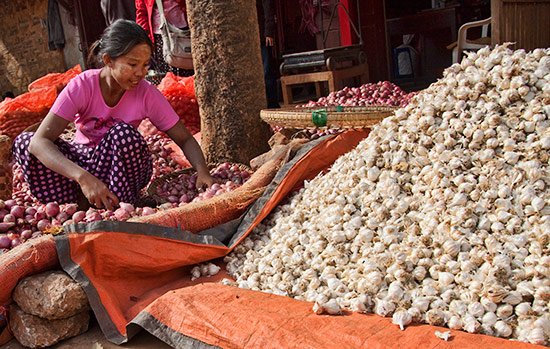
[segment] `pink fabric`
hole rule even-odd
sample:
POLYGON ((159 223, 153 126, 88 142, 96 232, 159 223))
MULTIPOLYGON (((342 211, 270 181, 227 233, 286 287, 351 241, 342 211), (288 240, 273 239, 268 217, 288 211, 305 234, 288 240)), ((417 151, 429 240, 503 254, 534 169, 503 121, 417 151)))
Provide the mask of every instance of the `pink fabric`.
MULTIPOLYGON (((172 0, 163 0, 164 15, 168 22, 178 28, 183 28, 187 26, 187 22, 185 18, 184 13, 176 1, 172 0)), ((161 34, 160 26, 161 24, 161 20, 158 9, 156 6, 153 9, 152 24, 153 22, 153 32, 156 34, 161 34)))
POLYGON ((162 131, 170 130, 180 119, 165 98, 156 87, 143 79, 134 89, 126 91, 116 106, 112 107, 107 106, 101 92, 99 78, 100 69, 91 69, 80 74, 71 80, 64 90, 60 94, 50 110, 56 115, 74 123, 76 127, 75 142, 90 145, 97 145, 110 128, 121 121, 137 128, 143 119, 148 118, 155 127, 162 131))

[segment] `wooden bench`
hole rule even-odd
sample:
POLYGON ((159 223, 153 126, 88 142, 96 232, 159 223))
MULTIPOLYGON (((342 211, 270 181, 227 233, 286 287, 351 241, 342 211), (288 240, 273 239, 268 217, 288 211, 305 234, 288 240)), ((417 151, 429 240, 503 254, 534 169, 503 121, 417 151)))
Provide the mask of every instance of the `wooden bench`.
POLYGON ((322 84, 326 82, 328 85, 329 92, 333 92, 343 88, 343 81, 352 78, 359 77, 361 84, 368 82, 368 66, 367 62, 362 64, 346 68, 317 72, 292 75, 285 76, 281 76, 281 80, 283 99, 284 105, 294 104, 292 92, 292 87, 296 85, 311 83, 315 84, 317 98, 322 97, 322 84))

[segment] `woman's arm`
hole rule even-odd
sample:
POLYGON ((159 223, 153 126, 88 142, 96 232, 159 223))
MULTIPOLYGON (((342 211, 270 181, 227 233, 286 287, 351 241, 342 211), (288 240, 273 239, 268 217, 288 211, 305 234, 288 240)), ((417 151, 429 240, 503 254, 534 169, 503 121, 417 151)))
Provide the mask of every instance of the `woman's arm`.
POLYGON ((201 188, 205 185, 210 186, 214 183, 214 179, 210 175, 203 153, 198 143, 180 120, 173 127, 166 131, 168 135, 182 150, 184 154, 196 171, 198 176, 196 187, 201 188))
POLYGON ((70 122, 50 112, 41 123, 38 129, 33 136, 29 145, 29 152, 32 154, 48 168, 64 176, 77 182, 80 186, 84 194, 91 204, 99 208, 104 207, 108 209, 112 209, 114 205, 118 205, 118 198, 108 189, 106 185, 94 176, 67 158, 58 149, 54 142, 61 134, 70 122))

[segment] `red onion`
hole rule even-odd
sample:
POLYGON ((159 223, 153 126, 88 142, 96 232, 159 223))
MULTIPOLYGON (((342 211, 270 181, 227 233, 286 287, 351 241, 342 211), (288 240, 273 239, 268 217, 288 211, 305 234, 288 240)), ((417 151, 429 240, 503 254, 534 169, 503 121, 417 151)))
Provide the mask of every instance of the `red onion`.
POLYGON ((82 221, 86 218, 86 212, 82 211, 76 211, 72 216, 72 220, 76 223, 78 223, 82 221))
POLYGON ((31 238, 33 233, 31 230, 23 230, 20 235, 23 240, 26 240, 31 238))
POLYGON ((3 221, 6 222, 13 222, 15 223, 17 218, 13 215, 11 214, 7 214, 6 216, 5 214, 3 221))
POLYGON ((50 221, 46 219, 43 219, 37 222, 37 229, 43 232, 47 229, 51 227, 51 225, 50 221))
POLYGON ((114 211, 114 215, 117 220, 126 220, 130 218, 130 215, 128 211, 127 211, 123 208, 118 208, 118 209, 114 211))
POLYGON ((78 211, 78 207, 77 204, 66 204, 65 206, 64 204, 61 210, 61 211, 65 213, 69 216, 71 216, 76 212, 78 211))
POLYGON ((67 213, 63 212, 59 212, 57 216, 56 217, 57 220, 62 223, 69 219, 70 216, 67 213))
POLYGON ((124 209, 124 210, 130 214, 132 214, 133 213, 135 209, 133 205, 128 203, 122 202, 119 203, 120 208, 124 209))
POLYGON ((45 212, 37 211, 34 216, 35 220, 40 221, 38 220, 46 219, 47 217, 46 213, 45 212))
POLYGON ((4 234, 0 234, 0 249, 6 249, 10 247, 11 245, 11 239, 7 237, 8 236, 4 234))
POLYGON ((3 222, 1 223, 0 224, 0 233, 4 233, 15 226, 15 223, 13 222, 3 222))
POLYGON ((90 209, 86 212, 85 221, 87 222, 91 222, 98 221, 102 219, 101 214, 94 209, 90 209))
POLYGON ((13 205, 9 213, 13 215, 13 216, 17 218, 21 218, 23 217, 25 213, 25 209, 21 206, 17 205, 13 205))
POLYGON ((153 208, 149 207, 143 207, 142 210, 142 216, 145 216, 150 215, 155 213, 155 210, 153 208))
POLYGON ((45 209, 46 215, 49 217, 54 217, 58 215, 60 211, 60 209, 58 204, 54 202, 52 202, 47 204, 46 203, 45 209))
POLYGON ((4 201, 5 206, 9 211, 15 204, 16 206, 17 202, 15 200, 11 199, 8 200, 4 201))
POLYGON ((12 249, 20 245, 21 245, 22 242, 20 238, 15 238, 17 239, 11 240, 11 247, 12 249))
POLYGON ((37 210, 36 208, 31 206, 32 207, 27 207, 25 210, 25 214, 28 215, 34 216, 36 214, 37 210))

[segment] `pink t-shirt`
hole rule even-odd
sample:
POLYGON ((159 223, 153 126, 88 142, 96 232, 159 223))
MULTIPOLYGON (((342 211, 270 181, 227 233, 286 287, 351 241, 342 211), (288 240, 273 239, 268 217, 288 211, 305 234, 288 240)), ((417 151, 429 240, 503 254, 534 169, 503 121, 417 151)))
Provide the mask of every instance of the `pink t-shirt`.
POLYGON ((83 72, 71 80, 58 96, 51 110, 56 115, 74 123, 76 127, 75 142, 90 145, 97 145, 111 127, 120 122, 124 122, 137 128, 143 119, 148 118, 160 131, 166 131, 173 127, 179 120, 178 116, 165 98, 156 87, 143 79, 133 90, 126 90, 117 105, 110 108, 105 102, 100 89, 99 76, 101 69, 91 69, 83 72))

